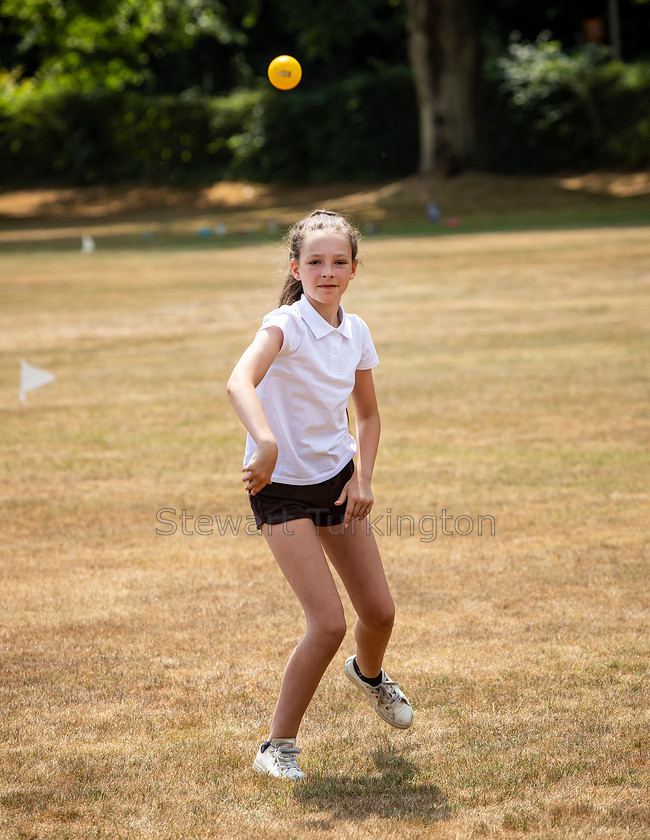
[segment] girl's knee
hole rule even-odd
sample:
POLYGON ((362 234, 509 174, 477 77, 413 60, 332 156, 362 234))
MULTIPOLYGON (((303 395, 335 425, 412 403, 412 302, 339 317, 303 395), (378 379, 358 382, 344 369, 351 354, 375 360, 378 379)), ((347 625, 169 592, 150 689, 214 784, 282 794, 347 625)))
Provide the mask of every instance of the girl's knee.
POLYGON ((328 638, 335 651, 340 647, 345 637, 347 629, 345 618, 341 617, 340 621, 329 626, 328 631, 328 638))
POLYGON ((393 629, 395 618, 395 606, 392 597, 376 604, 370 609, 364 612, 359 618, 366 627, 375 631, 382 632, 387 632, 393 629))
POLYGON ((395 607, 393 602, 391 600, 390 604, 385 606, 384 610, 379 612, 377 619, 382 628, 389 630, 393 628, 395 617, 395 607))
POLYGON ((324 647, 333 654, 338 650, 344 639, 347 629, 345 619, 343 615, 339 617, 333 617, 323 621, 312 622, 312 626, 308 628, 308 632, 324 647))

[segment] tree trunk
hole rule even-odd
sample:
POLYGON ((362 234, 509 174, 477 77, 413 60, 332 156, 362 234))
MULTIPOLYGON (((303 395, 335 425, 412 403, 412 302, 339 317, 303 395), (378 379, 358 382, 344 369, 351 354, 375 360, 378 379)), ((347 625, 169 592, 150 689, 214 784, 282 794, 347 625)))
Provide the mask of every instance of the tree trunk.
POLYGON ((620 18, 618 0, 608 0, 608 13, 609 35, 610 44, 613 48, 616 58, 620 60, 621 56, 620 18))
POLYGON ((418 101, 420 132, 420 155, 419 170, 421 174, 441 173, 453 175, 480 162, 479 136, 478 95, 482 54, 479 6, 478 0, 408 0, 409 55, 418 101))

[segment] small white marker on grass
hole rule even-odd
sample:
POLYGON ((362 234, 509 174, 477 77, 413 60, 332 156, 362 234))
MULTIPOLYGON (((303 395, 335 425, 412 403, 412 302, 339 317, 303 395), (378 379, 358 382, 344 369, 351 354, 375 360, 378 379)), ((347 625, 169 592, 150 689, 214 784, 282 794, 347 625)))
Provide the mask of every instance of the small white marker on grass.
POLYGON ((20 394, 19 396, 21 403, 25 403, 27 393, 32 390, 51 383, 55 381, 56 377, 52 374, 27 362, 23 359, 21 360, 20 383, 20 394))

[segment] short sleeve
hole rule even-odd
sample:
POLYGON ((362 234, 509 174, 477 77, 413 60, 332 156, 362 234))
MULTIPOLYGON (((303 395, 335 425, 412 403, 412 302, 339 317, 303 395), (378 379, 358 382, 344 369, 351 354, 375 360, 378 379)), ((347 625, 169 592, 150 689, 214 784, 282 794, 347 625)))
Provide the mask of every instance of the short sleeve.
POLYGON ((289 306, 282 306, 264 316, 260 330, 266 329, 271 326, 277 326, 282 330, 284 338, 282 346, 280 350, 280 355, 286 355, 295 351, 300 345, 302 341, 302 332, 300 319, 296 317, 294 313, 289 306))
POLYGON ((360 360, 357 366, 357 370, 366 370, 371 369, 378 365, 379 359, 371 335, 369 328, 363 320, 359 319, 361 327, 361 353, 360 360))

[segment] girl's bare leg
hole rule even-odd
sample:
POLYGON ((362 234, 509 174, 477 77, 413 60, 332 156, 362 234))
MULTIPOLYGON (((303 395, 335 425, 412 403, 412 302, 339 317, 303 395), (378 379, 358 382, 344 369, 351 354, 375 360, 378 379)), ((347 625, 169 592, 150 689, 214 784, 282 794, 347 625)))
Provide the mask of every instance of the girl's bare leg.
POLYGON ((299 519, 278 525, 264 527, 263 532, 281 570, 301 603, 306 617, 306 633, 289 658, 284 674, 271 727, 270 738, 295 738, 303 716, 327 667, 340 646, 347 630, 342 604, 315 527, 310 519, 299 519))
POLYGON ((357 664, 363 675, 372 678, 378 675, 382 669, 383 657, 391 635, 394 621, 395 609, 373 533, 367 529, 365 521, 356 520, 344 531, 342 526, 321 530, 320 539, 332 564, 338 573, 347 591, 358 617, 355 628, 355 637, 357 645, 357 664))

